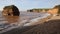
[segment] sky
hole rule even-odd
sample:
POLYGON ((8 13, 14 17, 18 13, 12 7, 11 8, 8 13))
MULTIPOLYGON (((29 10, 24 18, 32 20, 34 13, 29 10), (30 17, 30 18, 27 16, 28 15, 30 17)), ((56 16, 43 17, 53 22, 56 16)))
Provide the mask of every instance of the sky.
POLYGON ((10 5, 14 5, 18 7, 20 11, 24 11, 29 9, 38 8, 52 8, 56 5, 60 5, 60 0, 0 0, 0 10, 3 10, 3 7, 6 6, 10 5))

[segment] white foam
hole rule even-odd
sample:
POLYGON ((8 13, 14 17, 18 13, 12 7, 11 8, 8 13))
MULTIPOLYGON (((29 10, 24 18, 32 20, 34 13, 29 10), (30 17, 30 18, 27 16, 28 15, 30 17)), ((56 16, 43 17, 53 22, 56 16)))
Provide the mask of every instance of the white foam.
POLYGON ((23 26, 28 26, 40 24, 37 22, 40 21, 44 20, 44 18, 48 18, 46 17, 50 16, 50 14, 44 14, 43 16, 30 20, 29 23, 28 23, 23 26))

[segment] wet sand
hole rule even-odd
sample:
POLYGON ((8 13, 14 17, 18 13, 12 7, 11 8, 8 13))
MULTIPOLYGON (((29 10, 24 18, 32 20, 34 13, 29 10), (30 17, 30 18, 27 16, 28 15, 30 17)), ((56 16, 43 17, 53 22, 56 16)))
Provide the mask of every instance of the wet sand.
POLYGON ((35 25, 37 26, 27 31, 22 33, 23 34, 60 34, 60 16, 54 16, 49 20, 47 21, 42 24, 38 25, 35 25))
MULTIPOLYGON (((14 30, 8 31, 9 32, 3 33, 3 34, 60 34, 60 19, 56 19, 52 17, 53 19, 50 20, 43 23, 43 24, 35 25, 35 26, 27 26, 27 27, 23 27, 21 28, 19 27, 19 28, 13 29, 14 30), (53 20, 54 19, 54 20, 53 20)), ((56 17, 57 18, 57 17, 56 17)))
POLYGON ((51 20, 42 24, 38 25, 35 27, 29 30, 22 33, 23 34, 60 34, 60 19, 56 19, 58 20, 51 20))

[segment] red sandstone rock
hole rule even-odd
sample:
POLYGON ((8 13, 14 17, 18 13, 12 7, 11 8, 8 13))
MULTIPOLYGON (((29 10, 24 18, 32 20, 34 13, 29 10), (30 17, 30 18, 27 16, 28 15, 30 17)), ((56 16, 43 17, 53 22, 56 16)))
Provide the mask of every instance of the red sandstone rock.
POLYGON ((18 8, 14 5, 9 5, 11 6, 5 6, 3 9, 3 10, 2 14, 6 16, 19 16, 20 13, 18 8))

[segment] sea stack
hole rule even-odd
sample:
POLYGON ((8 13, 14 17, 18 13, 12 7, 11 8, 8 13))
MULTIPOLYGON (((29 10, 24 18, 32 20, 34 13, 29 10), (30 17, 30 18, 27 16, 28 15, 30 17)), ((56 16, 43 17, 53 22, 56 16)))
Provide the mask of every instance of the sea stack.
POLYGON ((9 6, 5 6, 3 9, 2 14, 5 16, 19 16, 20 14, 19 10, 15 5, 11 5, 9 6))

